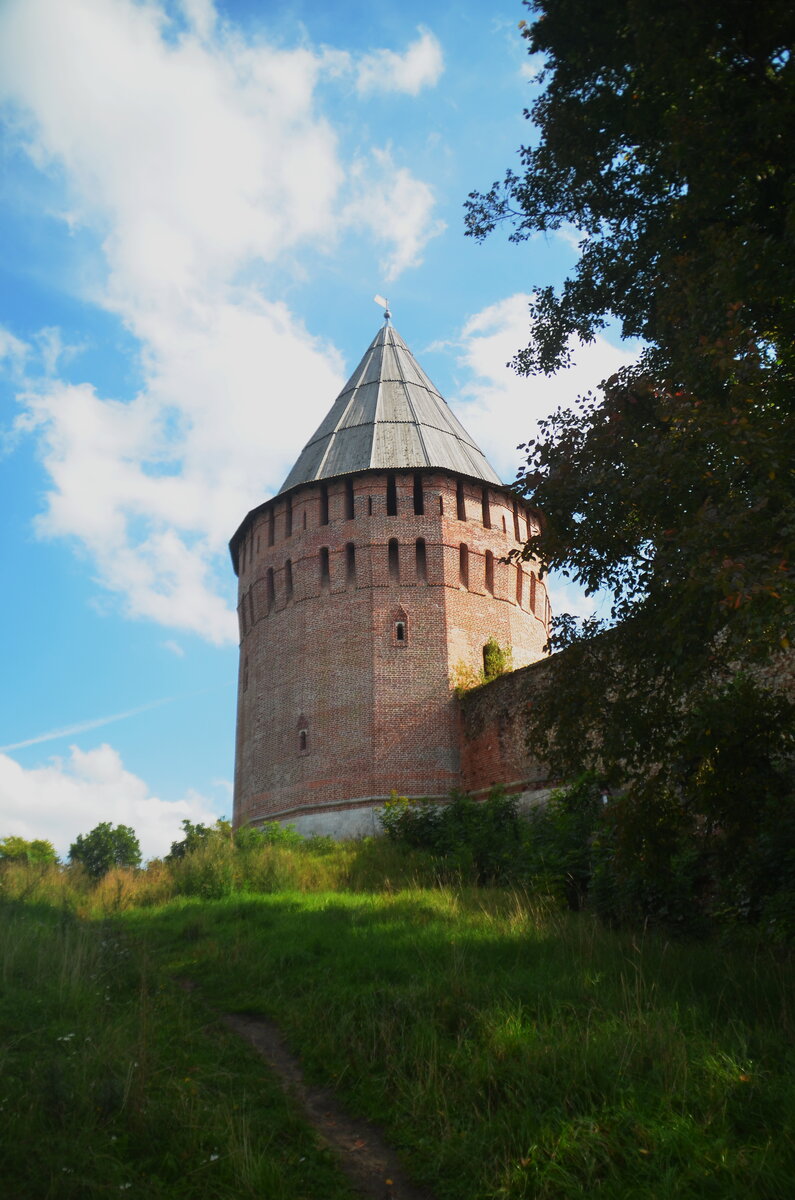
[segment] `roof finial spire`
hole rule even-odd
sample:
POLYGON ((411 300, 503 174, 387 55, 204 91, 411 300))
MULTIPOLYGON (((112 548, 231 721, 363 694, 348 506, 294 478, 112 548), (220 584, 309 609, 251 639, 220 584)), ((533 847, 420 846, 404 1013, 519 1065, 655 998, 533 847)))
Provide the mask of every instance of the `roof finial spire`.
POLYGON ((391 317, 391 313, 389 307, 388 300, 380 295, 376 295, 373 300, 384 308, 384 316, 385 324, 388 325, 391 317))

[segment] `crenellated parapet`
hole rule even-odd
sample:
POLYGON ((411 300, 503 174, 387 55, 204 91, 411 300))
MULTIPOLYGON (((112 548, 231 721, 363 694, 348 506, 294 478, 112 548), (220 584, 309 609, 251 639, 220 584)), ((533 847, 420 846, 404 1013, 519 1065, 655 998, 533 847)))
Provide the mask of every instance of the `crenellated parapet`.
POLYGON ((536 518, 508 492, 436 472, 371 472, 329 484, 311 485, 265 503, 241 529, 234 548, 240 581, 239 615, 241 639, 255 622, 287 606, 326 595, 347 594, 353 589, 387 587, 396 580, 404 587, 444 587, 492 597, 533 614, 547 631, 550 613, 546 590, 535 563, 506 561, 510 551, 525 542, 534 529, 536 518), (387 502, 394 494, 394 507, 387 502))

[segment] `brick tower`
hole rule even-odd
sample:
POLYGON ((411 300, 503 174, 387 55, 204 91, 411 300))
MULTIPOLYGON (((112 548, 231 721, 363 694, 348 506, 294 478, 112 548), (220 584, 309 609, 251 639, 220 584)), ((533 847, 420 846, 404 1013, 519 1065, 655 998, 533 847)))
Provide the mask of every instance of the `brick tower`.
POLYGON ((533 563, 509 564, 502 561, 510 549, 526 540, 534 517, 506 488, 413 357, 387 319, 277 494, 247 515, 229 544, 239 583, 240 656, 234 810, 235 825, 285 819, 303 831, 350 836, 376 831, 375 811, 391 793, 445 798, 459 782, 458 732, 450 678, 458 669, 482 669, 484 644, 491 638, 511 648, 514 668, 541 658, 550 616, 546 591, 533 563))

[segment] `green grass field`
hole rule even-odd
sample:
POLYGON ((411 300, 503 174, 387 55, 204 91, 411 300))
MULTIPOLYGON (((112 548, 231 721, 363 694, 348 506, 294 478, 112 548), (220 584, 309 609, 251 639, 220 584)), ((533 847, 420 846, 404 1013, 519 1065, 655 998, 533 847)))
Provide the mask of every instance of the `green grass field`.
POLYGON ((172 984, 148 952, 123 930, 104 921, 79 920, 66 910, 8 901, 0 907, 0 1192, 6 1200, 90 1200, 118 1195, 150 1199, 255 1197, 279 1200, 352 1200, 352 1194, 328 1156, 250 1051, 209 1016, 203 1004, 172 984))
POLYGON ((403 1156, 409 1174, 441 1200, 601 1197, 790 1199, 795 1172, 795 995, 791 957, 748 940, 744 945, 671 943, 659 935, 616 934, 586 915, 555 911, 547 902, 502 890, 391 886, 382 891, 328 890, 329 866, 293 871, 303 886, 213 898, 162 898, 163 887, 106 882, 104 891, 69 905, 52 883, 2 903, 0 1028, 2 1135, 0 1166, 6 1194, 15 1198, 106 1196, 122 1191, 148 1197, 254 1197, 329 1200, 349 1195, 346 1185, 253 1053, 220 1028, 220 1011, 265 1013, 279 1023, 311 1079, 333 1085, 350 1111, 377 1120, 403 1156))

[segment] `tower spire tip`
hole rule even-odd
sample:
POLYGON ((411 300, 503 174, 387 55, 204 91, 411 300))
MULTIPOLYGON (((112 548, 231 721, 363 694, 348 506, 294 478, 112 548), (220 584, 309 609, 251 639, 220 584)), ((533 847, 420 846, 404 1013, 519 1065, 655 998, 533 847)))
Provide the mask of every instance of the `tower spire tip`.
POLYGON ((374 298, 374 302, 380 305, 384 308, 384 316, 385 324, 389 324, 391 318, 391 314, 389 307, 388 300, 380 295, 376 295, 374 298))

